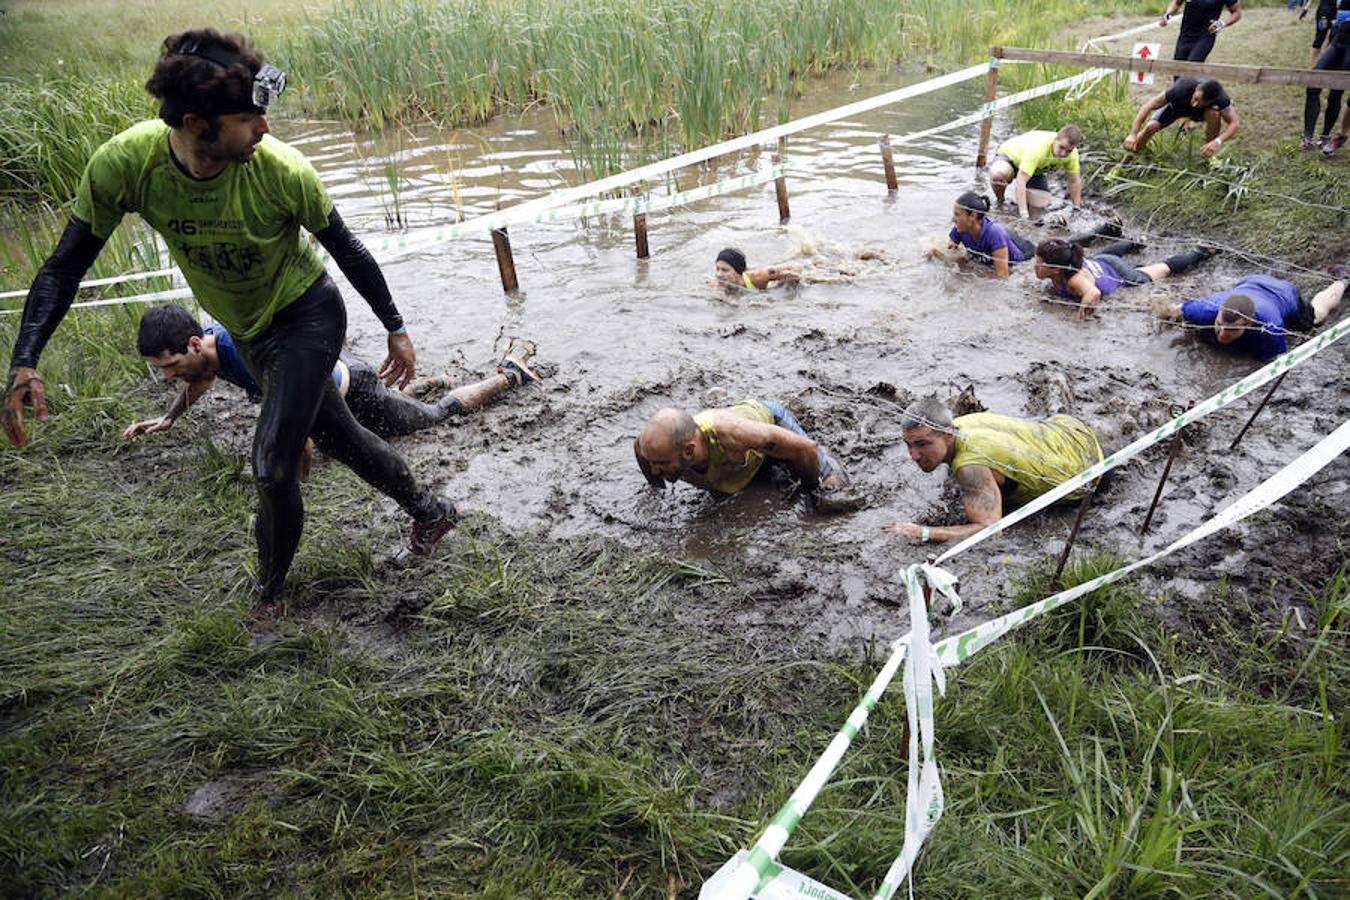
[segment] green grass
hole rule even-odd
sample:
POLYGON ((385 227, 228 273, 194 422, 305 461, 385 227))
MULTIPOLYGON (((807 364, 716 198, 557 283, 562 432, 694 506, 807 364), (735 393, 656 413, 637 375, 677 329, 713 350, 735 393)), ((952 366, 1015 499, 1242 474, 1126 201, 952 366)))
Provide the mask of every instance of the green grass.
MULTIPOLYGON (((145 388, 112 400, 70 399, 28 453, 1 456, 0 577, 22 601, 0 609, 0 884, 21 895, 434 894, 501 897, 694 896, 700 881, 754 834, 790 792, 871 677, 877 661, 831 657, 804 643, 757 646, 720 627, 744 602, 735 568, 708 570, 596 539, 539 543, 472 521, 434 562, 400 571, 379 560, 397 539, 365 487, 339 467, 325 467, 306 489, 312 524, 295 570, 295 618, 273 641, 255 644, 242 624, 252 558, 246 531, 254 494, 236 456, 213 445, 200 424, 130 448, 116 438, 119 424, 163 403, 162 391, 145 388), (240 802, 222 819, 191 819, 180 810, 199 785, 228 775, 240 781, 240 802)), ((1157 619, 1163 601, 1119 584, 1028 627, 955 670, 936 714, 949 808, 918 868, 924 893, 965 897, 994 883, 1013 896, 1332 896, 1346 868, 1350 831, 1344 730, 1332 716, 1347 703, 1347 580, 1344 573, 1307 600, 1313 636, 1243 628, 1241 615, 1197 652, 1157 619)), ((902 699, 887 697, 790 845, 783 861, 857 895, 874 887, 903 839, 902 699)), ((1075 558, 1064 580, 1070 585, 1117 565, 1116 558, 1075 558)), ((1046 576, 1031 572, 1015 606, 1041 595, 1046 576)))

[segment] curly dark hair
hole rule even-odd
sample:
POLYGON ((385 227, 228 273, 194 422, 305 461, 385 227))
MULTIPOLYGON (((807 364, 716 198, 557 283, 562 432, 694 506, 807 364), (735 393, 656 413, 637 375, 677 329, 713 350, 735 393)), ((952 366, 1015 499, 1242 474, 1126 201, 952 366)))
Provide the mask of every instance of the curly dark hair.
POLYGON ((252 95, 253 78, 263 64, 263 55, 239 33, 222 33, 209 27, 168 35, 162 44, 161 55, 150 78, 146 83, 146 90, 160 101, 160 116, 170 127, 181 127, 185 113, 191 113, 211 119, 215 131, 215 117, 221 114, 253 110, 252 95), (227 66, 200 55, 184 54, 181 49, 193 46, 231 62, 227 66))
POLYGON ((164 304, 151 307, 145 311, 138 326, 137 342, 139 354, 146 357, 155 357, 163 353, 175 354, 187 352, 189 340, 193 337, 201 337, 204 333, 199 321, 184 308, 175 304, 164 304))

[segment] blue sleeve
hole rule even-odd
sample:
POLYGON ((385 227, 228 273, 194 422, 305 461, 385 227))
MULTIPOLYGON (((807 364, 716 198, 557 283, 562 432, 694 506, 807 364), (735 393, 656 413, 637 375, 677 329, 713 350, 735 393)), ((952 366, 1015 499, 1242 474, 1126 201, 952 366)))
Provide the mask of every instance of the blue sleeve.
POLYGON ((1190 300, 1182 304, 1181 309, 1183 320, 1189 324, 1205 326, 1213 326, 1220 306, 1222 302, 1222 294, 1207 298, 1190 300))
POLYGON ((949 233, 949 240, 958 244, 962 243, 961 239, 962 235, 954 226, 949 233))

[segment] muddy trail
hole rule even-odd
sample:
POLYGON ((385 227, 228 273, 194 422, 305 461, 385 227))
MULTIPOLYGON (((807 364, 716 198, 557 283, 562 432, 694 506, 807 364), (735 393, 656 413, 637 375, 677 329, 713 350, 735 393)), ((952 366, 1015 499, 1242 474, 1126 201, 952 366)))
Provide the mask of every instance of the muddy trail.
MULTIPOLYGON (((397 442, 419 473, 468 510, 487 513, 520 537, 543 540, 598 535, 729 574, 740 601, 706 611, 717 627, 741 629, 756 640, 789 634, 847 654, 907 630, 899 571, 934 550, 880 532, 895 519, 935 524, 960 521, 960 499, 943 468, 926 476, 909 460, 898 429, 899 412, 917 395, 965 396, 991 411, 1028 416, 1070 411, 1095 426, 1108 452, 1258 367, 1249 359, 1221 354, 1190 332, 1155 320, 1146 309, 1154 293, 1180 299, 1219 291, 1256 267, 1227 252, 1160 286, 1117 291, 1094 320, 1078 321, 1067 306, 1051 303, 1027 266, 1002 283, 978 266, 930 259, 924 246, 947 231, 955 196, 974 185, 975 128, 897 148, 900 191, 886 197, 876 138, 932 126, 974 108, 980 88, 972 83, 793 139, 788 146, 792 225, 778 226, 772 184, 650 218, 652 258, 634 259, 630 223, 621 217, 511 230, 522 292, 504 296, 487 239, 462 240, 390 263, 384 268, 417 346, 420 367, 470 378, 491 370, 509 335, 530 337, 551 377, 465 418, 397 442), (633 460, 632 441, 645 417, 663 405, 695 408, 733 403, 745 397, 780 399, 847 467, 869 502, 858 513, 814 513, 792 485, 764 480, 737 497, 716 499, 684 484, 663 492, 648 489, 633 460), (725 246, 741 247, 753 268, 791 259, 808 264, 802 286, 733 294, 705 285, 716 253, 725 246)), ((1209 417, 1190 429, 1147 540, 1137 535, 1168 449, 1163 444, 1121 470, 1086 518, 1079 547, 1116 551, 1128 560, 1175 539, 1247 491, 1337 425, 1348 414, 1345 352, 1336 346, 1293 372, 1237 450, 1226 449, 1260 396, 1209 417)), ((1343 457, 1267 514, 1167 559, 1146 580, 1172 596, 1179 619, 1209 616, 1217 589, 1243 592, 1274 619, 1301 584, 1315 591, 1344 560, 1350 465, 1343 457)), ((444 167, 459 165, 456 189, 481 208, 539 195, 569 167, 547 116, 513 120, 468 136, 416 131, 413 144, 390 149, 410 176, 400 202, 414 225, 443 216, 444 167)), ((1057 555, 1073 521, 1073 507, 1041 514, 953 561, 967 606, 949 628, 983 620, 1010 597, 1012 580, 1027 566, 1057 555)), ((391 199, 371 187, 377 152, 337 153, 353 139, 316 128, 283 135, 312 156, 347 218, 364 234, 380 231, 391 199)), ((218 440, 246 454, 254 410, 222 389, 206 400, 218 440)), ((851 73, 823 83, 799 112, 804 114, 895 86, 896 75, 851 73)), ((348 288, 351 349, 377 363, 384 348, 377 321, 348 288)), ((747 156, 681 176, 681 188, 748 171, 760 161, 747 156)), ((1149 235, 1137 265, 1191 247, 1197 236, 1149 235)), ((1089 186, 1088 210, 1075 225, 1094 225, 1112 212, 1089 186)), ((1017 224, 1033 241, 1064 229, 1017 224)), ((1305 273, 1273 272, 1314 290, 1321 285, 1305 273)), ((1127 235, 1149 230, 1122 210, 1127 235)), ((1005 119, 995 124, 995 143, 1012 132, 1005 119)), ((386 500, 379 515, 396 522, 399 512, 386 500)))

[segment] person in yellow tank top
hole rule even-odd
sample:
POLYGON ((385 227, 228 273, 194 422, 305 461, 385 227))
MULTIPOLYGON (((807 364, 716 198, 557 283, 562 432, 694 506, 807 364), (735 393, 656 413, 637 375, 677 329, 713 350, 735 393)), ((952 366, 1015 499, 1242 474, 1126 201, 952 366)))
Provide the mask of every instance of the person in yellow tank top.
POLYGON ((807 490, 833 492, 846 488, 850 482, 843 468, 809 436, 789 410, 777 401, 745 400, 730 407, 706 409, 694 414, 675 407, 661 408, 648 419, 634 443, 634 453, 640 469, 651 486, 661 488, 681 480, 712 492, 731 495, 740 492, 757 476, 766 460, 786 463, 807 490))
POLYGON ((751 270, 747 268, 747 261, 744 253, 734 248, 725 248, 718 254, 715 264, 715 275, 707 281, 710 287, 736 287, 754 290, 765 290, 775 282, 786 284, 795 284, 799 282, 803 266, 795 263, 783 263, 765 268, 751 270))
MULTIPOLYGON (((901 424, 903 438, 915 463, 926 473, 945 463, 961 487, 968 523, 954 526, 926 526, 911 522, 895 522, 883 527, 883 531, 925 541, 941 542, 971 536, 1003 516, 1005 507, 1019 506, 1051 490, 1102 459, 1102 450, 1092 428, 1074 417, 1063 415, 1031 419, 984 412, 953 418, 945 405, 934 396, 913 403, 904 413, 901 424)), ((1083 496, 1081 490, 1069 498, 1083 496)))

